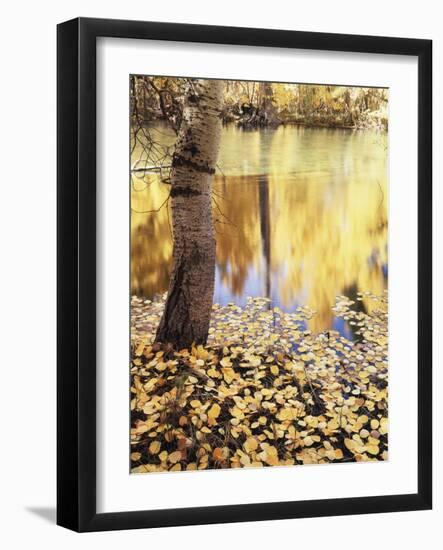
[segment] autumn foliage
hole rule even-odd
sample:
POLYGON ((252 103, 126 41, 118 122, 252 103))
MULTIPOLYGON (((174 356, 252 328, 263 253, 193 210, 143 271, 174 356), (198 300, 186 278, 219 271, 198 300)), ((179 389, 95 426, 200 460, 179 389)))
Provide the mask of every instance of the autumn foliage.
POLYGON ((356 335, 353 342, 334 331, 315 333, 308 329, 308 323, 316 315, 311 309, 301 307, 294 313, 285 313, 262 298, 249 299, 245 308, 234 305, 213 305, 208 345, 177 351, 166 345, 153 344, 155 329, 164 309, 164 299, 153 301, 132 297, 131 410, 131 471, 135 473, 224 468, 279 466, 338 462, 386 460, 388 455, 387 365, 388 357, 387 334, 387 293, 380 296, 359 293, 356 303, 345 297, 338 297, 334 310, 335 315, 347 321, 356 335), (358 306, 363 303, 371 303, 372 308, 358 306))

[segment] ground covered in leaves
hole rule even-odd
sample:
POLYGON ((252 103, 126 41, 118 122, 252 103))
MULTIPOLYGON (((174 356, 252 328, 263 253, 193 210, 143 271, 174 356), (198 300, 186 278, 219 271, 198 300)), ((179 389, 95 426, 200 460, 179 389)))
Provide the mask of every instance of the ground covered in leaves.
POLYGON ((333 309, 335 315, 344 319, 354 331, 355 338, 353 342, 332 331, 314 334, 307 329, 307 322, 315 313, 307 308, 299 308, 294 314, 272 307, 268 299, 251 298, 244 308, 231 304, 224 307, 214 304, 208 344, 187 350, 175 351, 169 347, 152 343, 164 306, 164 296, 156 302, 132 297, 131 311, 131 472, 136 473, 222 468, 257 467, 356 461, 387 460, 388 399, 387 294, 379 296, 364 293, 354 302, 340 295, 333 309), (368 301, 372 307, 361 307, 368 301))

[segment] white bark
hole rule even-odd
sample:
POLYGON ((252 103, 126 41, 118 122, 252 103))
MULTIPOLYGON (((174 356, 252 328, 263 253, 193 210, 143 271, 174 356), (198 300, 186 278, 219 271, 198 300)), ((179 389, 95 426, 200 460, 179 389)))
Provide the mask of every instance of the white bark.
POLYGON ((156 341, 172 343, 177 348, 188 347, 194 343, 206 343, 210 319, 214 288, 215 266, 215 241, 211 210, 211 192, 212 180, 218 155, 221 130, 221 110, 223 82, 214 80, 194 80, 190 84, 184 107, 183 118, 172 163, 171 180, 171 202, 174 245, 172 273, 164 313, 157 332, 156 341))

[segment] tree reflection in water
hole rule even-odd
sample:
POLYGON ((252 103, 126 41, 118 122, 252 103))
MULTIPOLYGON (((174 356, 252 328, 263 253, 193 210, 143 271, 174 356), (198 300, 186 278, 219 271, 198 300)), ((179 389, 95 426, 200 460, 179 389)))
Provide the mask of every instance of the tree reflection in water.
MULTIPOLYGON (((318 312, 310 322, 310 328, 317 331, 333 328, 350 337, 350 328, 335 318, 331 309, 337 295, 353 296, 358 291, 370 291, 379 295, 387 286, 387 243, 388 235, 387 212, 388 204, 386 135, 368 131, 357 132, 341 130, 312 129, 290 126, 269 130, 244 131, 229 125, 224 129, 219 164, 221 169, 214 182, 214 216, 216 220, 217 259, 214 301, 223 305, 229 302, 245 305, 248 296, 263 296, 271 298, 271 305, 292 312, 300 305, 307 305, 318 312)), ((172 245, 167 207, 155 213, 135 213, 158 208, 168 195, 169 189, 154 173, 146 183, 135 181, 131 194, 131 277, 132 293, 149 298, 167 291, 171 264, 172 245)), ((171 144, 174 138, 163 130, 160 137, 171 144)), ((371 308, 369 301, 364 307, 371 308)))

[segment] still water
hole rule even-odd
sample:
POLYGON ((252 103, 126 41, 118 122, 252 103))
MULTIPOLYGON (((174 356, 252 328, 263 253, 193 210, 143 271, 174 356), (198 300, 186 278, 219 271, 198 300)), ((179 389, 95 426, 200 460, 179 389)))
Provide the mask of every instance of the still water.
MULTIPOLYGON (((285 311, 293 311, 300 305, 306 305, 318 312, 309 325, 312 330, 319 331, 334 328, 350 338, 350 329, 340 320, 335 318, 331 309, 337 295, 355 296, 356 291, 369 291, 380 294, 387 286, 388 193, 387 188, 387 135, 378 132, 309 128, 293 126, 247 131, 229 125, 223 129, 218 172, 215 177, 213 213, 216 228, 217 258, 214 302, 224 305, 230 301, 243 306, 248 296, 268 296, 274 305, 285 311)), ((158 208, 168 196, 169 186, 161 183, 158 175, 152 174, 142 179, 133 178, 131 190, 131 281, 133 294, 150 298, 167 290, 171 265, 172 247, 168 210, 165 206, 155 213, 136 213, 158 208)), ((155 140, 165 145, 173 144, 174 136, 166 129, 160 128, 155 131, 155 140)), ((133 151, 132 162, 138 160, 142 153, 140 146, 133 151)), ((156 163, 152 150, 149 164, 156 163)))

